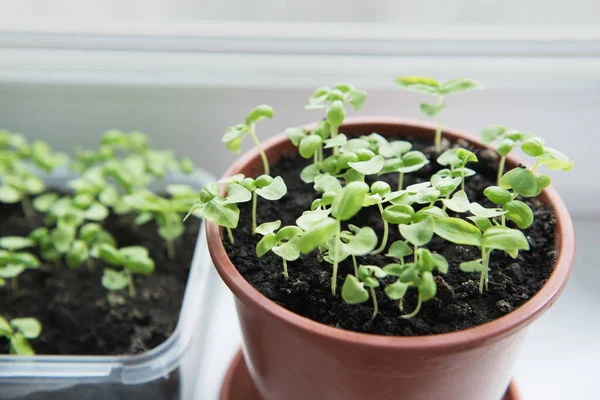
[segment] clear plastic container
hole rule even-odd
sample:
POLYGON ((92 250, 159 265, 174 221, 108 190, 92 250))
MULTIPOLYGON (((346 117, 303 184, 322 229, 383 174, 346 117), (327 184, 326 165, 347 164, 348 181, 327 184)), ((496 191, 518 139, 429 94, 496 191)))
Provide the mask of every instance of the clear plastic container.
MULTIPOLYGON (((165 342, 148 352, 133 356, 44 356, 20 357, 0 355, 0 399, 86 400, 91 399, 146 399, 192 399, 197 381, 196 374, 201 362, 207 329, 202 322, 207 320, 210 295, 209 274, 212 267, 202 224, 199 234, 176 329, 165 342)), ((197 188, 214 179, 207 173, 200 171, 193 176, 173 177, 166 182, 187 183, 197 188)), ((65 175, 46 179, 49 186, 64 185, 67 179, 65 175)), ((161 185, 157 185, 154 189, 159 190, 161 185)))

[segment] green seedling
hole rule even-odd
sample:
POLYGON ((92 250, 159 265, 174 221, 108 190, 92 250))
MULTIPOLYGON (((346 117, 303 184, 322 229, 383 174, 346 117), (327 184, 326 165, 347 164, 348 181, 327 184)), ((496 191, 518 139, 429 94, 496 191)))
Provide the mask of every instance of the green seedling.
POLYGON ((376 181, 371 186, 370 191, 363 202, 363 206, 366 207, 376 204, 381 215, 384 229, 380 246, 370 253, 374 255, 379 254, 384 250, 387 245, 389 230, 388 221, 383 217, 384 213, 383 204, 387 199, 387 197, 391 192, 390 186, 386 182, 380 181, 376 181))
POLYGON ((532 136, 529 134, 509 129, 500 125, 492 125, 483 129, 481 136, 483 143, 488 144, 496 141, 497 143, 496 151, 500 157, 497 176, 497 184, 499 185, 500 180, 504 172, 506 158, 508 155, 518 143, 528 139, 532 136))
MULTIPOLYGON (((417 304, 413 312, 402 316, 403 318, 410 319, 419 313, 422 303, 434 298, 437 292, 437 286, 434 279, 433 272, 436 268, 439 273, 446 274, 448 270, 448 263, 442 255, 431 253, 428 249, 422 248, 417 248, 414 252, 414 261, 411 263, 394 263, 386 265, 382 270, 387 274, 399 278, 392 284, 388 285, 385 289, 385 293, 390 299, 399 301, 399 308, 403 311, 403 300, 408 288, 413 287, 417 289, 418 293, 418 297, 417 304)), ((429 226, 422 225, 417 228, 427 231, 420 233, 428 237, 430 231, 429 226)), ((400 251, 398 246, 396 257, 401 258, 408 254, 406 250, 400 251)), ((415 228, 414 233, 419 234, 415 228)), ((423 243, 422 239, 419 243, 423 243)))
POLYGON ((435 135, 434 144, 437 152, 441 153, 441 136, 442 138, 440 115, 441 111, 447 106, 443 97, 453 94, 474 90, 481 90, 485 88, 481 83, 473 79, 460 78, 447 81, 443 84, 432 78, 420 76, 402 76, 395 79, 395 83, 401 88, 407 90, 420 93, 435 95, 437 101, 433 104, 421 103, 420 108, 422 113, 429 117, 435 117, 437 126, 435 135))
POLYGON ((234 244, 234 239, 232 229, 236 228, 238 224, 240 211, 236 203, 248 201, 234 193, 230 193, 225 199, 219 195, 219 189, 217 183, 209 183, 203 187, 196 202, 192 206, 185 217, 184 222, 192 214, 200 218, 204 218, 220 226, 226 228, 231 244, 234 244))
POLYGON ((412 144, 404 141, 395 141, 379 148, 379 154, 387 158, 383 167, 379 174, 398 173, 398 190, 402 190, 403 184, 404 174, 417 171, 419 170, 429 163, 429 161, 423 153, 419 151, 410 151, 412 144))
POLYGON ((23 172, 17 175, 7 175, 2 177, 2 183, 0 186, 0 202, 10 204, 21 202, 23 213, 26 218, 31 219, 35 213, 31 203, 31 197, 40 194, 46 189, 42 179, 30 172, 23 172))
POLYGON ((297 225, 305 231, 298 240, 297 245, 301 253, 305 254, 326 243, 333 237, 335 237, 335 245, 333 255, 332 294, 336 294, 338 264, 341 238, 341 222, 349 220, 362 209, 364 200, 370 189, 366 183, 362 182, 350 182, 339 192, 338 192, 333 200, 330 210, 325 211, 313 211, 311 215, 317 216, 313 220, 303 219, 304 215, 296 221, 297 225), (327 216, 331 212, 332 217, 327 216))
POLYGON ((128 287, 130 297, 134 298, 136 294, 134 275, 150 275, 154 272, 155 266, 154 262, 149 256, 148 249, 138 246, 131 246, 118 249, 108 244, 101 244, 98 248, 98 257, 109 265, 123 267, 120 271, 108 268, 105 269, 102 279, 102 284, 108 291, 117 291, 128 287))
POLYGON ((142 225, 152 221, 156 223, 159 236, 164 239, 166 244, 169 258, 174 259, 176 251, 175 241, 183 235, 185 229, 182 220, 183 215, 193 206, 197 193, 190 185, 176 184, 167 186, 166 191, 172 197, 166 198, 149 191, 142 191, 124 197, 124 202, 130 207, 138 213, 134 223, 137 225, 142 225))
POLYGON ((6 338, 9 342, 10 355, 27 356, 32 356, 36 353, 28 340, 38 338, 42 331, 42 325, 36 318, 17 318, 13 319, 9 322, 4 318, 0 316, 0 337, 6 338))
POLYGON ((304 232, 301 228, 292 225, 284 227, 280 229, 281 221, 276 221, 264 223, 256 228, 256 232, 264 237, 257 243, 256 252, 259 258, 271 251, 282 259, 283 265, 283 274, 286 281, 289 277, 287 261, 296 261, 300 256, 300 252, 297 247, 296 243, 299 237, 304 232))
POLYGON ((442 177, 451 177, 453 178, 460 177, 461 181, 461 189, 465 190, 465 178, 471 176, 475 175, 475 171, 466 167, 467 163, 472 162, 477 162, 478 160, 476 155, 471 151, 461 148, 455 148, 444 151, 437 159, 438 164, 449 167, 436 172, 436 174, 442 177))
POLYGON ((218 183, 225 183, 228 194, 228 201, 232 201, 236 203, 246 202, 252 199, 252 232, 254 235, 257 224, 257 197, 259 196, 267 200, 272 201, 281 199, 287 192, 287 188, 282 178, 278 176, 274 178, 266 174, 260 176, 255 179, 246 177, 242 174, 238 174, 231 177, 223 179, 218 183))
POLYGON ((351 275, 347 275, 341 290, 342 299, 349 304, 358 304, 366 302, 371 296, 373 303, 373 308, 372 321, 378 315, 378 303, 375 288, 380 287, 379 279, 386 277, 387 273, 377 266, 369 265, 360 265, 356 271, 355 276, 351 275), (370 288, 368 292, 366 288, 370 288))
POLYGON ((304 158, 308 159, 313 157, 314 161, 313 165, 318 166, 318 164, 323 162, 323 150, 324 142, 330 138, 331 126, 327 120, 318 122, 314 128, 310 132, 305 129, 300 127, 292 128, 288 128, 285 132, 286 134, 294 145, 299 148, 299 154, 304 158))
POLYGON ((36 256, 23 250, 34 246, 35 242, 28 238, 15 236, 5 236, 0 239, 0 278, 5 279, 10 279, 13 292, 17 291, 19 287, 18 277, 27 269, 34 269, 38 268, 40 263, 36 256))
POLYGON ((259 105, 248 114, 244 123, 229 127, 223 137, 222 141, 232 153, 238 154, 240 151, 240 147, 243 140, 246 135, 250 136, 254 142, 263 162, 264 173, 269 176, 270 170, 268 159, 255 133, 255 124, 265 118, 272 119, 274 113, 272 108, 267 105, 259 105))
MULTIPOLYGON (((355 87, 351 84, 347 83, 343 83, 335 86, 333 88, 325 87, 318 88, 309 98, 309 104, 304 108, 309 109, 321 109, 325 110, 329 131, 328 139, 335 140, 339 132, 339 128, 343 122, 346 115, 345 106, 350 105, 357 111, 361 109, 366 99, 366 92, 355 87)), ((333 154, 338 154, 340 146, 334 142, 331 146, 333 154)))
POLYGON ((338 264, 346 259, 350 256, 354 267, 355 275, 358 276, 358 266, 356 256, 366 256, 373 251, 377 244, 377 236, 374 230, 369 227, 365 227, 361 228, 351 224, 348 225, 349 230, 345 230, 340 233, 340 239, 338 244, 334 239, 330 240, 324 247, 324 260, 334 265, 336 260, 338 264), (334 259, 336 246, 338 248, 337 259, 334 259))

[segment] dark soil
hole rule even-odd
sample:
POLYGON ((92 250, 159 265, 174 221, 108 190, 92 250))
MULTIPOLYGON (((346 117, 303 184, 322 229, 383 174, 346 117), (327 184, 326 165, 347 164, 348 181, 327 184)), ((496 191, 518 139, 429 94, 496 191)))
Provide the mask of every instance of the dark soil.
MULTIPOLYGON (((449 261, 450 269, 446 275, 436 277, 438 288, 437 297, 423 304, 420 314, 409 320, 401 319, 397 301, 388 300, 382 289, 394 280, 386 278, 377 292, 380 310, 379 315, 372 321, 372 301, 355 306, 346 304, 338 294, 347 274, 354 273, 350 258, 340 264, 337 297, 331 294, 331 265, 317 260, 314 254, 303 256, 297 261, 288 263, 289 277, 287 281, 283 279, 281 259, 270 253, 258 259, 254 250, 260 236, 252 236, 250 225, 251 203, 241 205, 241 221, 234 234, 236 240, 234 248, 225 240, 229 256, 240 272, 256 289, 278 304, 298 314, 328 325, 354 331, 386 335, 407 336, 437 334, 467 329, 498 318, 520 306, 533 296, 545 283, 553 270, 556 257, 554 242, 555 213, 535 199, 524 199, 534 210, 534 224, 524 232, 530 244, 530 251, 522 251, 516 260, 498 251, 492 252, 489 288, 481 296, 478 291, 479 273, 469 274, 457 269, 460 262, 480 258, 480 251, 474 247, 455 245, 435 236, 428 249, 443 255, 449 261)), ((296 157, 284 156, 279 164, 272 167, 272 176, 281 175, 288 186, 288 194, 279 202, 269 202, 259 198, 258 223, 280 219, 283 226, 294 223, 304 210, 308 210, 316 195, 311 184, 305 184, 299 179, 300 172, 309 161, 296 157)), ((491 207, 482 192, 484 188, 495 184, 497 160, 495 152, 481 150, 478 154, 479 162, 468 165, 479 173, 467 179, 466 190, 471 200, 491 207)), ((372 226, 381 238, 383 227, 379 213, 374 206, 362 210, 352 222, 359 226, 372 226)), ((405 175, 404 186, 427 180, 440 167, 433 161, 421 171, 405 175)), ((358 263, 383 266, 394 261, 382 255, 358 257, 358 263)), ((422 151, 432 160, 436 159, 433 147, 421 140, 401 137, 413 143, 413 148, 422 151)), ((409 289, 404 302, 404 312, 412 312, 417 302, 416 289, 409 289)), ((398 230, 391 226, 388 245, 401 238, 398 230)), ((382 176, 394 188, 398 187, 396 173, 382 176)), ((463 147, 468 147, 467 143, 459 143, 463 147)))
MULTIPOLYGON (((157 267, 153 276, 135 276, 137 296, 132 300, 123 292, 126 301, 124 305, 110 306, 107 300, 107 290, 100 284, 104 264, 96 259, 92 273, 85 267, 73 270, 63 265, 43 265, 38 269, 25 271, 19 278, 20 290, 13 294, 9 284, 0 289, 0 315, 8 319, 18 317, 34 317, 40 320, 43 326, 43 331, 40 337, 32 341, 37 354, 66 355, 128 355, 146 352, 164 342, 173 332, 177 323, 200 224, 196 219, 188 220, 184 236, 178 241, 175 259, 169 259, 164 241, 156 234, 156 226, 151 223, 133 229, 130 218, 111 215, 105 222, 105 228, 113 234, 120 247, 135 245, 147 247, 157 267)), ((40 215, 31 221, 24 219, 19 206, 1 205, 0 210, 0 237, 11 235, 25 236, 35 228, 43 225, 40 215)), ((5 354, 9 351, 5 341, 0 341, 0 354, 5 354)))

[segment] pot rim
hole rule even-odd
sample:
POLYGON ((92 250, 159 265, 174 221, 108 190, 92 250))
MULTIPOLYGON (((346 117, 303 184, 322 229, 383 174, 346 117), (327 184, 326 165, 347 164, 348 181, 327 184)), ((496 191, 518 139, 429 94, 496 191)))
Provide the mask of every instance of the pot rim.
MULTIPOLYGON (((553 206, 556 216, 557 257, 554 270, 542 288, 524 304, 506 315, 478 326, 454 332, 424 336, 388 336, 350 331, 323 324, 290 311, 272 301, 257 290, 240 274, 229 258, 222 241, 222 228, 208 221, 205 224, 209 250, 215 266, 222 279, 237 298, 246 304, 252 304, 263 312, 285 324, 293 326, 302 331, 328 339, 364 346, 410 350, 446 348, 468 348, 482 343, 500 340, 515 330, 523 328, 531 323, 553 304, 564 288, 572 270, 575 256, 575 236, 572 221, 565 205, 554 188, 551 186, 544 189, 539 198, 553 206)), ((346 130, 367 125, 386 125, 411 126, 435 132, 435 125, 415 120, 392 117, 348 117, 340 128, 346 130)), ((236 174, 246 165, 259 158, 258 150, 254 148, 240 157, 225 173, 224 177, 236 174)), ((443 128, 443 137, 453 140, 463 139, 478 147, 489 148, 478 140, 456 130, 443 128)), ((283 132, 262 143, 267 154, 271 148, 280 146, 289 140, 283 132)), ((517 157, 509 155, 507 165, 518 165, 520 161, 517 157)), ((302 126, 309 131, 316 123, 302 126)))

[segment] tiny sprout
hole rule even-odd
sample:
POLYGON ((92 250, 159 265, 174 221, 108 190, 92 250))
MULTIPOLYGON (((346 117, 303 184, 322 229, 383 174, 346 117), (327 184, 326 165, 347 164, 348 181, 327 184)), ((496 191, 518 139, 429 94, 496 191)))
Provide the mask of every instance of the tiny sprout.
POLYGON ((42 331, 42 325, 36 318, 17 318, 10 320, 10 324, 7 320, 0 316, 0 337, 6 338, 9 342, 10 355, 27 356, 32 356, 36 354, 34 350, 28 340, 38 338, 42 331))
POLYGON ((26 218, 30 219, 34 216, 35 212, 32 206, 30 197, 41 193, 46 189, 42 179, 32 173, 23 170, 21 173, 7 175, 2 177, 2 183, 0 186, 0 202, 10 204, 21 202, 23 213, 26 218))
POLYGON ((484 89, 484 86, 479 82, 473 79, 460 78, 447 81, 443 84, 432 78, 419 76, 402 76, 395 79, 395 83, 401 88, 410 91, 428 94, 432 94, 436 96, 436 104, 421 103, 420 108, 422 113, 429 117, 436 117, 437 125, 434 142, 437 153, 441 153, 441 123, 439 115, 446 105, 444 101, 444 96, 467 91, 484 89))
POLYGON ((503 126, 499 125, 492 125, 483 129, 481 134, 483 143, 488 144, 496 141, 498 142, 496 150, 500 158, 497 177, 497 184, 499 184, 501 178, 504 173, 504 170, 506 158, 518 142, 521 142, 528 139, 531 135, 514 130, 510 130, 503 126))
POLYGON ((133 274, 150 275, 154 272, 155 266, 154 262, 149 256, 148 249, 140 246, 131 246, 118 249, 108 244, 101 244, 98 248, 98 257, 110 265, 124 267, 120 272, 109 268, 105 268, 102 280, 102 285, 110 291, 116 291, 128 287, 130 297, 134 298, 136 294, 134 278, 133 274))
POLYGON ((385 146, 379 148, 379 154, 387 158, 383 167, 379 174, 393 173, 398 173, 398 190, 402 190, 403 184, 404 174, 417 171, 429 163, 429 161, 423 153, 419 151, 410 151, 412 146, 409 142, 401 141, 394 141, 385 146))
POLYGON ((344 301, 349 304, 358 304, 366 302, 371 296, 373 303, 373 308, 372 321, 378 313, 378 303, 375 288, 380 286, 378 279, 386 277, 387 273, 379 267, 371 265, 360 265, 356 272, 356 276, 351 275, 347 275, 344 283, 342 287, 341 295, 344 301), (370 294, 365 288, 365 287, 369 288, 370 294))
POLYGON ((338 254, 337 263, 341 262, 351 255, 354 270, 356 275, 358 274, 357 269, 358 269, 356 256, 364 256, 372 252, 377 244, 377 236, 374 230, 369 227, 360 228, 349 223, 349 230, 340 232, 340 240, 337 244, 334 239, 326 244, 326 254, 323 259, 332 264, 335 262, 334 255, 336 246, 338 246, 338 254))
POLYGON ((444 151, 437 159, 438 164, 449 167, 449 169, 442 169, 436 173, 442 177, 451 177, 453 178, 460 177, 461 181, 461 189, 465 190, 465 185, 464 181, 466 177, 475 175, 475 171, 466 167, 466 164, 470 162, 477 162, 478 160, 476 155, 471 151, 461 148, 455 148, 444 151))
POLYGON ((234 244, 232 229, 237 227, 239 220, 240 211, 236 203, 239 202, 236 198, 224 198, 219 195, 219 189, 217 183, 209 183, 202 188, 199 195, 199 199, 192 206, 185 217, 184 221, 193 214, 201 218, 204 218, 218 225, 226 228, 231 243, 234 244))
POLYGON ((223 137, 222 141, 232 153, 239 153, 242 140, 248 134, 254 142, 256 147, 259 152, 263 162, 264 172, 267 176, 270 172, 268 159, 255 133, 255 124, 264 118, 272 119, 274 113, 272 108, 267 105, 259 105, 250 112, 246 118, 245 123, 229 127, 223 137))
POLYGON ((264 223, 256 228, 256 232, 264 237, 257 243, 256 250, 258 257, 261 257, 269 251, 271 251, 282 259, 283 263, 283 275, 286 280, 289 278, 287 262, 297 260, 300 256, 300 252, 295 243, 303 232, 301 228, 292 225, 284 227, 280 229, 281 221, 277 221, 264 223))
MULTIPOLYGON (((390 299, 399 301, 399 308, 403 311, 403 299, 406 292, 409 287, 415 287, 418 291, 418 301, 414 311, 401 317, 409 319, 417 315, 421 308, 422 303, 432 299, 437 294, 437 287, 432 273, 436 268, 441 274, 446 274, 448 270, 448 263, 444 257, 438 254, 432 253, 427 249, 423 248, 418 248, 414 253, 414 261, 411 263, 394 263, 386 265, 383 270, 386 274, 398 277, 396 282, 386 287, 385 292, 390 299)), ((402 255, 396 258, 402 259, 408 252, 397 247, 397 252, 402 255)))
POLYGON ((238 174, 222 180, 219 183, 225 183, 228 194, 227 202, 239 203, 249 201, 252 197, 252 232, 254 235, 257 224, 257 195, 267 200, 272 201, 281 199, 287 192, 287 188, 283 179, 279 176, 274 178, 266 174, 260 176, 255 179, 246 177, 242 174, 238 174))
POLYGON ((384 211, 382 204, 387 198, 391 191, 390 185, 382 181, 376 181, 371 186, 370 191, 365 198, 363 205, 365 207, 376 204, 382 218, 384 230, 380 246, 376 249, 372 251, 372 255, 380 254, 384 250, 387 245, 389 230, 388 221, 383 217, 384 211))
MULTIPOLYGON (((325 87, 318 88, 309 98, 309 104, 304 108, 309 109, 324 109, 326 113, 326 121, 329 129, 328 136, 321 138, 324 140, 328 137, 334 140, 338 135, 339 127, 343 122, 346 116, 345 105, 350 104, 356 110, 361 109, 366 99, 366 92, 356 88, 352 84, 346 83, 335 85, 333 88, 325 87)), ((333 149, 333 155, 338 154, 340 147, 336 144, 331 146, 333 149)))
POLYGON ((5 236, 0 239, 0 278, 5 279, 11 279, 12 289, 14 293, 19 289, 18 278, 26 269, 37 269, 40 263, 36 256, 28 252, 19 251, 31 247, 35 244, 34 241, 28 238, 15 236, 5 236))

